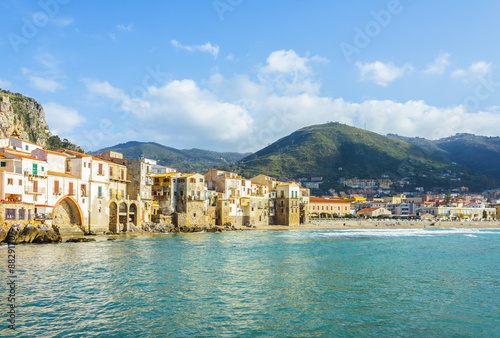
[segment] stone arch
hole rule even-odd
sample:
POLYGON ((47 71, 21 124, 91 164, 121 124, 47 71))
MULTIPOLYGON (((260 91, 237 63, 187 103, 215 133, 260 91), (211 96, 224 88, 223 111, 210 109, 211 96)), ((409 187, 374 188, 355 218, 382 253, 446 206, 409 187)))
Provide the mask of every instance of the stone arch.
POLYGON ((132 222, 136 227, 137 225, 139 211, 139 209, 136 204, 136 203, 131 203, 129 207, 129 218, 128 216, 129 222, 132 222))
POLYGON ((116 202, 111 202, 109 205, 109 231, 117 233, 118 231, 118 207, 116 202))
POLYGON ((73 197, 67 195, 60 198, 56 203, 54 207, 52 212, 53 224, 60 228, 62 233, 68 233, 84 231, 84 227, 83 214, 77 202, 73 197))

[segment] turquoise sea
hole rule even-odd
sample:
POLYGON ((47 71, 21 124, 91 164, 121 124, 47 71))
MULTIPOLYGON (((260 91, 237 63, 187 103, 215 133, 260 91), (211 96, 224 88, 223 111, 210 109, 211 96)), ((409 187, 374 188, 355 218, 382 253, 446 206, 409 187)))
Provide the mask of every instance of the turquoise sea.
MULTIPOLYGON (((16 337, 192 337, 221 336, 302 337, 329 336, 500 337, 500 229, 383 229, 377 230, 319 230, 143 235, 120 236, 118 241, 107 241, 99 237, 97 242, 48 245, 16 245, 17 276, 16 303, 16 337)), ((3 272, 4 291, 0 303, 2 318, 1 337, 13 334, 7 327, 7 273, 3 272)), ((6 247, 1 247, 3 268, 7 270, 6 247)))

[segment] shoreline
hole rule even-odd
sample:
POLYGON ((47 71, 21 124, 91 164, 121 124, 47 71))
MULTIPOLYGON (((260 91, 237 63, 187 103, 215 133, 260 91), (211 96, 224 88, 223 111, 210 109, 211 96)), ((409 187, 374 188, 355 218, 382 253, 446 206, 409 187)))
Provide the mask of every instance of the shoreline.
MULTIPOLYGON (((500 229, 500 221, 487 221, 467 222, 445 221, 436 222, 420 221, 392 221, 360 220, 348 220, 344 221, 314 222, 297 226, 269 225, 256 226, 251 228, 243 226, 235 227, 235 230, 222 230, 223 232, 230 231, 269 231, 314 230, 352 230, 375 229, 440 229, 459 228, 482 229, 500 229)), ((95 238, 113 238, 118 239, 122 236, 127 235, 137 236, 138 235, 169 234, 173 232, 166 232, 164 233, 143 231, 145 232, 132 232, 112 234, 101 234, 88 236, 82 235, 62 235, 63 242, 70 238, 78 237, 95 238)), ((177 234, 197 234, 201 232, 177 232, 177 234)))

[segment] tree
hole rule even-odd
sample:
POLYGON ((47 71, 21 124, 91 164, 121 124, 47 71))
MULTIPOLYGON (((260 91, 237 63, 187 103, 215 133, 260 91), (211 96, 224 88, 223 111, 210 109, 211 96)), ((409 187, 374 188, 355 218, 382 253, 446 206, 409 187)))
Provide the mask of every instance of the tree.
POLYGON ((483 219, 486 219, 488 216, 486 210, 483 210, 483 216, 482 214, 483 219))
POLYGON ((448 204, 449 206, 449 204, 451 201, 451 196, 449 192, 447 192, 445 196, 444 200, 447 206, 448 204))

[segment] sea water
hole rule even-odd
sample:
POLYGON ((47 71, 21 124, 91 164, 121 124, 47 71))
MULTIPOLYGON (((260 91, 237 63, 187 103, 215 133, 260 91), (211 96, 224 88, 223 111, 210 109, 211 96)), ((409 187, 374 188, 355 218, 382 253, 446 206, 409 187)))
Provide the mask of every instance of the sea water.
MULTIPOLYGON (((335 230, 261 231, 213 233, 116 236, 119 240, 109 241, 99 237, 97 242, 48 245, 16 245, 17 288, 16 293, 16 337, 124 337, 287 336, 291 337, 316 336, 403 336, 436 337, 450 336, 487 337, 500 336, 500 229, 389 229, 385 230, 335 230)), ((7 272, 3 272, 4 290, 0 305, 3 319, 0 335, 11 335, 7 320, 7 272)), ((3 269, 7 270, 6 248, 2 247, 3 269)))

